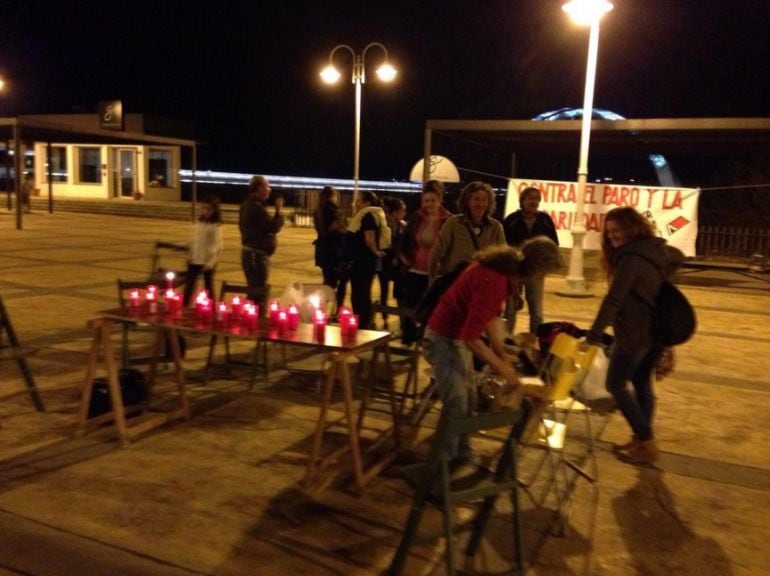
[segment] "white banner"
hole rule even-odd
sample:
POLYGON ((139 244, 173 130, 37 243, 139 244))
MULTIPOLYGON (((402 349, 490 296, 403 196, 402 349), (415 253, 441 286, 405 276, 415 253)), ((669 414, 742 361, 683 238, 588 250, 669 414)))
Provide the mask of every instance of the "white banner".
MULTIPOLYGON (((630 184, 615 184, 587 183, 585 198, 586 233, 584 249, 600 250, 600 236, 606 212, 616 207, 629 206, 644 214, 654 225, 657 235, 679 249, 687 256, 695 256, 695 249, 697 233, 697 214, 699 189, 654 187, 630 184)), ((542 198, 539 209, 550 214, 556 226, 560 245, 568 248, 572 246, 571 228, 575 217, 577 182, 510 179, 506 196, 505 216, 519 209, 519 192, 527 187, 534 186, 541 190, 542 198)))

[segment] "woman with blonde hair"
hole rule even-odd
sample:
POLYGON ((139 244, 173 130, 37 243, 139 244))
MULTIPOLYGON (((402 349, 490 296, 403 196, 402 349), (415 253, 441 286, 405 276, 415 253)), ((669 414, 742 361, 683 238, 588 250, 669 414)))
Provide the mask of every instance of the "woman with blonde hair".
POLYGON ((661 285, 683 262, 684 256, 681 251, 666 244, 665 240, 655 237, 652 224, 632 207, 621 207, 610 210, 605 217, 601 243, 601 261, 610 285, 587 337, 589 343, 601 343, 603 331, 610 324, 613 328, 615 340, 608 368, 606 386, 632 429, 633 436, 630 442, 613 447, 620 458, 631 463, 651 463, 659 457, 652 424, 655 402, 652 380, 654 368, 664 349, 653 339, 653 307, 661 285), (633 385, 633 393, 627 388, 628 380, 633 385))

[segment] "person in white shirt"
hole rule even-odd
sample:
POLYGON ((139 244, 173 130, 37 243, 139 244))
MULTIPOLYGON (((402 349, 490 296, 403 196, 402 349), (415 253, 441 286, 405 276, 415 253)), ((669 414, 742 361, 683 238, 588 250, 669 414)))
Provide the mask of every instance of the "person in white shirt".
POLYGON ((205 198, 201 204, 198 219, 193 228, 192 241, 185 284, 183 303, 186 308, 189 304, 198 278, 202 274, 204 281, 204 285, 210 297, 214 298, 213 283, 214 271, 223 248, 222 220, 219 198, 213 195, 205 198))

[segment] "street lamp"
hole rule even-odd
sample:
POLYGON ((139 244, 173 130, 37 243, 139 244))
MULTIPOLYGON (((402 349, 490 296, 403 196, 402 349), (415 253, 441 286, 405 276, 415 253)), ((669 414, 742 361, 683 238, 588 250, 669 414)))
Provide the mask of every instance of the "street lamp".
POLYGON ((571 230, 573 243, 570 255, 569 269, 566 279, 566 291, 563 295, 574 296, 587 296, 584 269, 583 241, 586 234, 585 215, 585 195, 588 170, 588 157, 598 48, 599 32, 599 24, 601 17, 613 8, 613 4, 605 0, 573 0, 561 6, 563 10, 569 14, 576 23, 590 26, 584 98, 581 129, 580 153, 577 174, 577 193, 575 218, 571 230))
POLYGON ((391 82, 395 77, 398 71, 388 62, 388 52, 384 45, 375 41, 367 45, 359 55, 349 45, 341 44, 334 47, 329 54, 329 64, 321 71, 320 75, 323 81, 328 84, 336 83, 341 76, 340 72, 334 67, 333 60, 335 53, 339 50, 347 50, 353 59, 352 76, 352 82, 355 86, 355 115, 354 138, 354 186, 353 203, 358 197, 359 173, 360 139, 361 109, 361 85, 365 83, 365 57, 370 48, 379 47, 384 53, 385 59, 376 71, 377 78, 385 82, 391 82))

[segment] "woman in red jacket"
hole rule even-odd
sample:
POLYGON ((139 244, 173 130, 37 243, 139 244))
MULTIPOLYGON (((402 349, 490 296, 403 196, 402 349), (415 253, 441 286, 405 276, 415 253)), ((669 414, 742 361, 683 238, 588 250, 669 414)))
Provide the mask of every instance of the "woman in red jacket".
MULTIPOLYGON (((536 237, 526 242, 519 248, 503 245, 495 245, 482 249, 474 255, 474 260, 441 298, 428 323, 425 334, 424 353, 426 358, 434 367, 437 385, 445 410, 449 411, 450 416, 461 417, 469 414, 470 406, 469 397, 473 354, 491 367, 509 383, 517 386, 519 382, 513 364, 516 360, 505 351, 505 327, 501 315, 503 306, 516 289, 517 282, 540 277, 561 267, 562 261, 557 245, 547 237, 536 237)), ((453 439, 450 446, 445 447, 450 459, 471 457, 472 453, 468 437, 463 435, 453 439)))

